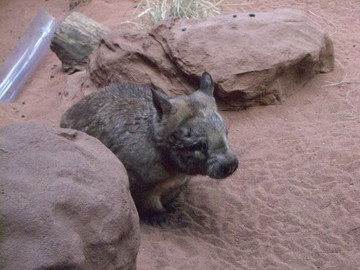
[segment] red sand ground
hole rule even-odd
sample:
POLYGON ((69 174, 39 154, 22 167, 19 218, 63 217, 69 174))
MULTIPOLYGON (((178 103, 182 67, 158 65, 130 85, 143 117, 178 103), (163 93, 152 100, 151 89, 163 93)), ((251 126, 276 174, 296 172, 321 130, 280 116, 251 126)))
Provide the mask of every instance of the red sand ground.
MULTIPOLYGON (((339 1, 331 0, 285 1, 275 0, 267 1, 225 1, 226 10, 250 12, 265 11, 282 7, 298 8, 325 28, 334 42, 336 61, 335 72, 314 77, 302 90, 285 100, 282 105, 252 108, 238 112, 222 112, 229 128, 229 141, 239 157, 241 164, 236 174, 220 182, 206 178, 195 177, 184 194, 179 215, 182 219, 162 228, 141 224, 142 239, 138 260, 138 269, 355 269, 360 269, 360 71, 360 4, 358 0, 339 1)), ((73 83, 61 70, 61 62, 50 52, 23 89, 22 93, 14 103, 0 106, 0 128, 13 122, 34 121, 57 126, 61 115, 69 105, 62 95, 67 83, 73 83)), ((0 0, 0 63, 4 60, 41 6, 59 20, 68 13, 68 1, 42 0, 0 0)), ((136 1, 94 0, 91 4, 78 10, 114 30, 125 26, 119 23, 133 17, 136 1)))

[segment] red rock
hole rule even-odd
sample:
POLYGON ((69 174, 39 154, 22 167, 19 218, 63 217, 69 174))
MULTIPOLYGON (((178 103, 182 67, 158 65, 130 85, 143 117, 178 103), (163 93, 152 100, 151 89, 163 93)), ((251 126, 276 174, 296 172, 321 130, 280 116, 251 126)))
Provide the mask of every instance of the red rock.
POLYGON ((248 13, 226 14, 199 21, 195 20, 171 19, 161 23, 147 33, 138 33, 126 31, 111 33, 103 39, 98 49, 91 54, 89 68, 91 79, 99 86, 104 86, 112 82, 123 81, 131 81, 156 87, 173 94, 188 93, 194 90, 200 79, 201 74, 205 70, 211 73, 214 79, 216 95, 233 108, 244 108, 254 105, 262 105, 275 104, 303 87, 315 74, 332 71, 334 64, 333 45, 329 37, 321 27, 309 19, 299 11, 288 9, 283 9, 264 13, 255 13, 255 17, 250 17, 248 13))
POLYGON ((129 185, 125 169, 119 160, 103 145, 96 139, 78 131, 50 127, 32 123, 24 123, 8 126, 0 131, 0 159, 1 213, 0 220, 2 228, 1 243, 1 251, 2 269, 136 269, 136 259, 140 238, 138 215, 129 191, 129 185))

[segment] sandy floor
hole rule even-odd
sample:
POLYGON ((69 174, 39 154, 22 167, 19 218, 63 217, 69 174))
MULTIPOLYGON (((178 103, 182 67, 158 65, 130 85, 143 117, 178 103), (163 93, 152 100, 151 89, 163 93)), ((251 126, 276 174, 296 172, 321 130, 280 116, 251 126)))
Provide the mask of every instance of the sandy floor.
MULTIPOLYGON (((262 1, 226 1, 226 10, 252 12, 269 10, 281 7, 288 7, 300 9, 325 28, 333 40, 336 54, 336 64, 334 72, 317 76, 300 91, 287 99, 280 106, 257 107, 238 112, 222 112, 229 128, 229 139, 242 164, 232 177, 220 182, 206 178, 195 177, 182 197, 182 206, 170 225, 162 228, 141 224, 142 239, 138 260, 138 269, 355 269, 360 269, 360 14, 360 2, 356 0, 262 1)), ((50 52, 23 89, 22 93, 13 104, 0 105, 0 127, 18 121, 35 121, 57 126, 61 115, 69 105, 69 100, 64 97, 64 90, 79 82, 79 76, 68 77, 61 70, 61 62, 50 52)), ((0 0, 0 63, 4 60, 41 6, 59 20, 68 13, 68 1, 20 0, 0 0)), ((91 4, 80 8, 81 12, 114 30, 125 26, 119 23, 134 16, 136 1, 94 0, 91 4)))

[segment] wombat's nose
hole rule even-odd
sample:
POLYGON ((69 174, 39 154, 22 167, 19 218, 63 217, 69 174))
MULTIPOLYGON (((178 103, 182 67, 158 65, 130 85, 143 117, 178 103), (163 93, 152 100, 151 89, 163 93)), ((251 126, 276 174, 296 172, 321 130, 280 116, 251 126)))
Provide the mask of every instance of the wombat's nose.
POLYGON ((227 170, 227 175, 231 175, 238 167, 238 160, 239 159, 235 158, 229 162, 227 170))
POLYGON ((224 178, 231 175, 238 167, 238 159, 235 157, 221 164, 220 172, 219 176, 222 178, 224 178))
POLYGON ((227 177, 231 175, 238 167, 239 162, 237 158, 234 154, 230 152, 229 154, 229 151, 226 155, 216 156, 213 158, 212 163, 208 168, 208 170, 207 175, 213 178, 218 179, 222 179, 227 177))

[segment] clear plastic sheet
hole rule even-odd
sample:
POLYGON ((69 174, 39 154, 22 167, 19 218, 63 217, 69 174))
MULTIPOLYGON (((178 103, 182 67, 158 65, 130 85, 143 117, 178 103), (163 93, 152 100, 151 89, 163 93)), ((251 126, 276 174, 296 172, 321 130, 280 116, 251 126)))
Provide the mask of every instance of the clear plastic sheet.
POLYGON ((0 68, 0 103, 8 103, 14 100, 27 80, 47 53, 49 51, 51 38, 55 30, 55 19, 47 13, 42 8, 34 19, 33 19, 28 28, 17 43, 15 49, 13 50, 0 68))

